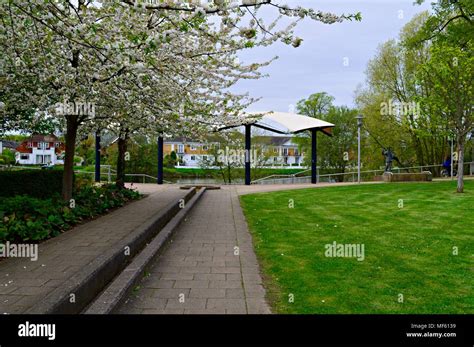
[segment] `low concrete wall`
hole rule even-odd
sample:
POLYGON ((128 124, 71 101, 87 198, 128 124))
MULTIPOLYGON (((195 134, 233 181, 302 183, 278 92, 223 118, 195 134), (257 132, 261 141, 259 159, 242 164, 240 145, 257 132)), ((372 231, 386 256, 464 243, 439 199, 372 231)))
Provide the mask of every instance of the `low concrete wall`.
MULTIPOLYGON (((57 288, 46 296, 43 300, 32 307, 25 313, 30 314, 77 314, 84 310, 90 303, 132 260, 135 255, 177 214, 181 211, 178 201, 172 203, 161 211, 156 215, 148 220, 127 237, 114 246, 114 248, 105 253, 91 262, 61 286, 57 288), (74 294, 75 302, 70 301, 71 294, 74 294), (125 255, 126 246, 130 253, 125 255)), ((187 202, 196 194, 196 189, 191 189, 184 194, 183 199, 187 202)))
POLYGON ((386 182, 425 182, 432 181, 432 173, 428 171, 423 171, 425 172, 415 173, 393 173, 387 172, 383 174, 383 181, 386 182))
POLYGON ((189 212, 204 193, 207 188, 202 188, 186 205, 130 263, 107 287, 90 305, 83 313, 88 314, 109 314, 114 312, 123 302, 133 289, 136 284, 140 282, 146 269, 149 265, 160 253, 171 237, 173 233, 189 212))

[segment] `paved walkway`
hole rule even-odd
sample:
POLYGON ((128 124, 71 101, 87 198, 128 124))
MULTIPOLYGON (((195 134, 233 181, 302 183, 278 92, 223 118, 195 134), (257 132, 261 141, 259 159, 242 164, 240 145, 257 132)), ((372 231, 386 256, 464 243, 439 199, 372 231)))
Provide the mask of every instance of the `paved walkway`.
POLYGON ((265 294, 256 257, 253 249, 252 242, 238 199, 236 187, 225 187, 220 190, 211 190, 207 191, 175 233, 172 242, 151 267, 149 275, 143 279, 138 289, 131 294, 118 313, 171 314, 204 314, 213 313, 244 314, 271 313, 265 299, 265 294))
POLYGON ((38 248, 39 256, 37 261, 32 261, 28 258, 11 258, 0 261, 0 313, 21 313, 40 301, 50 292, 62 285, 80 269, 130 233, 164 207, 173 201, 177 201, 186 193, 175 186, 166 186, 148 185, 148 187, 140 187, 142 191, 151 193, 148 197, 128 205, 107 215, 74 228, 59 236, 40 244, 38 248))
MULTIPOLYGON (((202 314, 215 313, 242 314, 271 313, 265 298, 265 293, 258 263, 253 249, 252 240, 238 199, 239 195, 264 192, 354 184, 350 183, 333 184, 321 183, 315 186, 311 184, 231 186, 222 186, 220 190, 208 190, 175 233, 172 241, 151 267, 150 271, 120 309, 117 313, 126 314, 202 314)), ((152 185, 138 185, 139 190, 153 189, 152 185)))

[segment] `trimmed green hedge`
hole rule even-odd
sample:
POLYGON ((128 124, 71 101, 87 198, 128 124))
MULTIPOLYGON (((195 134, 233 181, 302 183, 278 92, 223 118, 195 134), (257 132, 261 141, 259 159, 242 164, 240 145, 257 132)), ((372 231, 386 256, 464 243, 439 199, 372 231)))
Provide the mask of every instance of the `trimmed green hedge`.
POLYGON ((26 195, 38 198, 49 198, 61 193, 62 187, 62 182, 63 170, 46 170, 32 170, 10 171, 0 171, 0 197, 11 197, 21 195, 26 195))

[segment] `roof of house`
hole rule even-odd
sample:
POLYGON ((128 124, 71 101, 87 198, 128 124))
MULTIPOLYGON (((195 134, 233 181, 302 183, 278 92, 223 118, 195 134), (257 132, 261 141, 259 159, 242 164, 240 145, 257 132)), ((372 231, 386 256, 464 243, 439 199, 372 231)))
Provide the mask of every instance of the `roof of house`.
MULTIPOLYGON (((33 149, 29 147, 28 146, 28 142, 59 142, 58 138, 54 135, 53 134, 43 135, 37 134, 33 134, 32 136, 21 143, 16 147, 16 150, 21 153, 32 153, 33 149)), ((65 146, 61 141, 59 146, 55 146, 55 153, 58 154, 64 151, 65 150, 65 146)))
POLYGON ((32 153, 32 148, 29 148, 27 145, 27 141, 24 141, 16 147, 16 150, 21 153, 32 153))
POLYGON ((58 142, 58 138, 53 134, 41 135, 43 134, 34 134, 29 138, 28 137, 27 141, 36 142, 58 142))
POLYGON ((256 136, 255 138, 256 142, 262 142, 266 144, 266 145, 277 146, 281 146, 288 142, 292 140, 292 137, 288 136, 256 136))
POLYGON ((203 144, 214 143, 217 141, 203 141, 195 140, 184 137, 176 137, 174 138, 166 139, 165 138, 164 143, 174 143, 185 144, 183 143, 190 144, 192 143, 197 144, 203 144))
POLYGON ((4 148, 16 149, 16 148, 19 144, 18 142, 7 140, 0 140, 1 143, 4 148))

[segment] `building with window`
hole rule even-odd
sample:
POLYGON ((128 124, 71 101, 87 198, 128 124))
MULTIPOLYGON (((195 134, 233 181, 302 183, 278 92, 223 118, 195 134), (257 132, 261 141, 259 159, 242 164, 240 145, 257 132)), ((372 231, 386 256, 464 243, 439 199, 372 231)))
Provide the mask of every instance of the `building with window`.
MULTIPOLYGON (((286 136, 256 136, 254 139, 254 144, 259 157, 258 165, 270 167, 302 167, 304 157, 297 144, 293 142, 292 137, 286 136)), ((206 143, 190 140, 183 138, 176 138, 164 141, 164 156, 169 155, 174 151, 179 161, 179 167, 197 168, 202 167, 204 163, 207 166, 213 166, 215 160, 215 156, 219 149, 226 150, 224 145, 217 142, 206 143)))
POLYGON ((164 155, 169 155, 173 152, 175 152, 178 159, 178 167, 187 167, 196 168, 200 167, 204 164, 211 165, 214 160, 213 150, 220 147, 219 143, 206 143, 189 140, 182 138, 176 138, 164 141, 163 149, 164 155))
POLYGON ((294 142, 292 137, 288 136, 257 136, 254 140, 254 144, 262 149, 261 151, 266 159, 266 165, 277 166, 286 166, 301 167, 303 164, 304 157, 300 150, 298 145, 294 142))
POLYGON ((65 146, 54 134, 46 135, 35 134, 21 143, 16 149, 16 161, 18 164, 29 165, 52 164, 54 165, 59 164, 64 164, 64 156, 65 146))

